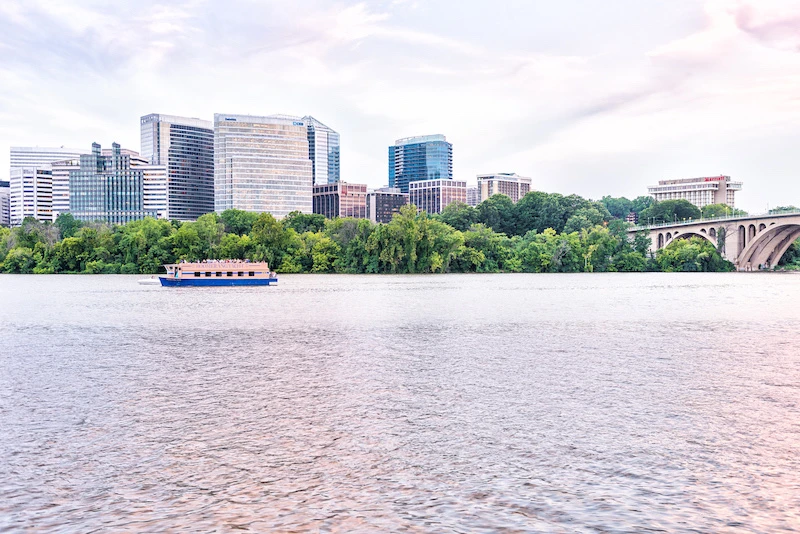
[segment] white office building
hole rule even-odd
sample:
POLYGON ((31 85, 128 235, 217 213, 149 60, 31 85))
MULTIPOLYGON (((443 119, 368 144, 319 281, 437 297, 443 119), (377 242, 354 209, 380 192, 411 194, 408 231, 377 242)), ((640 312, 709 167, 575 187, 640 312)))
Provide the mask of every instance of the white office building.
POLYGON ((255 212, 268 212, 277 218, 282 218, 292 211, 312 214, 313 182, 313 166, 309 154, 308 128, 305 119, 285 115, 257 116, 226 114, 214 114, 215 208, 217 212, 233 209, 255 212))
POLYGON ((52 210, 52 173, 50 169, 32 167, 34 168, 15 168, 11 170, 9 185, 9 218, 11 226, 19 226, 25 218, 31 217, 43 222, 49 222, 53 221, 52 210))
POLYGON ((8 181, 0 181, 0 226, 10 226, 10 185, 8 181))
POLYGON ((496 173, 496 174, 477 175, 478 187, 479 203, 496 194, 502 194, 511 198, 512 202, 516 203, 526 194, 531 190, 532 179, 520 176, 515 173, 496 173))
POLYGON ((46 167, 56 161, 77 158, 82 154, 88 154, 87 150, 59 147, 10 147, 10 168, 29 168, 46 167))

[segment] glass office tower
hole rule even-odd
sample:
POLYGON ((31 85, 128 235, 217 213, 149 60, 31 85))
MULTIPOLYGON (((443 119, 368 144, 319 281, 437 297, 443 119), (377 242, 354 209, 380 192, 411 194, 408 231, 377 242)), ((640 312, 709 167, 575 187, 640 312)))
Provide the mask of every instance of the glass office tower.
POLYGON ((167 194, 168 218, 183 221, 194 221, 200 216, 214 211, 214 134, 213 125, 210 121, 159 114, 151 114, 141 117, 141 156, 152 164, 166 166, 168 175, 167 194))
POLYGON ((70 213, 77 219, 85 221, 98 221, 119 224, 141 219, 147 216, 156 217, 163 216, 166 206, 150 203, 154 201, 160 203, 164 196, 158 192, 164 190, 166 179, 166 168, 162 166, 153 166, 134 152, 121 149, 119 144, 113 142, 110 154, 104 155, 99 144, 93 142, 91 154, 81 155, 79 167, 69 171, 69 197, 70 213), (144 196, 147 185, 148 197, 152 196, 152 201, 144 196), (160 182, 160 186, 152 182, 160 182))
POLYGON ((283 115, 261 116, 214 114, 215 148, 215 208, 218 213, 228 209, 237 209, 253 212, 269 212, 278 219, 293 211, 312 213, 312 196, 313 178, 312 162, 309 156, 308 130, 305 119, 283 115))
POLYGON ((389 187, 399 188, 403 193, 409 193, 409 183, 415 181, 437 179, 452 179, 452 144, 448 143, 444 135, 431 135, 398 139, 394 145, 389 147, 388 153, 389 173, 389 187))
POLYGON ((313 185, 331 184, 340 181, 340 138, 339 134, 327 126, 310 116, 303 117, 308 129, 309 157, 312 162, 313 185))

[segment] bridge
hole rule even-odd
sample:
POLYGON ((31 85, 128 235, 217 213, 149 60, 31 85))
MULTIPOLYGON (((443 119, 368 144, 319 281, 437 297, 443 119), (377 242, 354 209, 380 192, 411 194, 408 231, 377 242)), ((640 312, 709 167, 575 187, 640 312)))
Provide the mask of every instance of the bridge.
POLYGON ((662 249, 678 239, 687 239, 693 237, 700 237, 712 243, 727 260, 731 261, 738 270, 745 271, 768 269, 777 264, 792 243, 800 237, 800 210, 754 215, 721 217, 708 219, 688 220, 650 225, 636 226, 630 229, 631 233, 645 231, 649 232, 652 252, 662 249))

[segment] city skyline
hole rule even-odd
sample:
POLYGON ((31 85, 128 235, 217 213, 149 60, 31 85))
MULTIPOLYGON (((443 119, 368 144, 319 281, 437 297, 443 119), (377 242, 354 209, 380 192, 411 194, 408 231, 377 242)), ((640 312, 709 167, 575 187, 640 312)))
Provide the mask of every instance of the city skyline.
MULTIPOLYGON (((138 146, 138 117, 157 111, 209 120, 221 109, 260 115, 283 113, 321 117, 342 135, 341 179, 374 187, 385 186, 385 147, 401 137, 442 131, 456 147, 453 178, 471 181, 479 174, 509 170, 534 179, 534 188, 596 198, 605 195, 636 197, 658 180, 725 174, 749 184, 740 207, 756 212, 780 202, 800 204, 800 159, 792 146, 800 131, 798 30, 800 9, 788 1, 678 1, 654 7, 625 1, 610 7, 572 2, 557 6, 539 1, 487 7, 472 1, 459 6, 460 26, 435 24, 447 14, 446 2, 314 2, 304 5, 235 3, 198 7, 197 2, 123 4, 22 2, 11 0, 0 6, 0 43, 5 49, 0 65, 6 82, 0 90, 0 146, 88 146, 95 140, 113 140, 130 147, 138 146), (489 40, 477 29, 502 30, 504 40, 489 40), (400 44, 405 54, 384 60, 400 44), (251 20, 269 20, 268 31, 251 20), (136 64, 136 78, 128 70, 136 64)), ((7 149, 0 150, 0 168, 8 170, 7 149)))

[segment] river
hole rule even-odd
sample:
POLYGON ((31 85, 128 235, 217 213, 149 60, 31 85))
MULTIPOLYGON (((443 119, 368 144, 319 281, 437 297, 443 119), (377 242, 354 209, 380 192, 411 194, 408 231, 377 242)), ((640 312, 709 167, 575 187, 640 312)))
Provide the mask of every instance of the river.
POLYGON ((137 276, 0 276, 0 531, 91 532, 95 531, 574 532, 780 532, 800 529, 800 276, 769 273, 506 275, 283 275, 277 288, 168 288, 137 286, 137 276))

